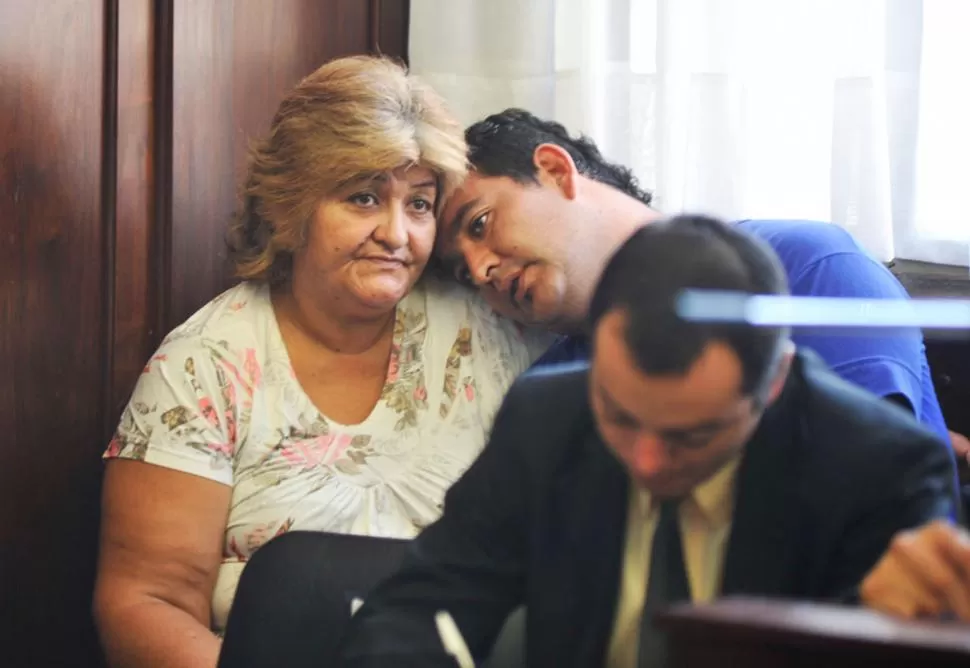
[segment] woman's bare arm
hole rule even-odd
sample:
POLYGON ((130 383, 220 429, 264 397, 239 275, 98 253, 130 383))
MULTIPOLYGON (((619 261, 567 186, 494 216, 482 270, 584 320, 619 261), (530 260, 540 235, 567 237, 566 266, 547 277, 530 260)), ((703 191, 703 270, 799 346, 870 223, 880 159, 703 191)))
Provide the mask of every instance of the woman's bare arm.
POLYGON ((222 555, 222 545, 231 498, 231 488, 196 476, 137 461, 115 460, 107 462, 102 504, 102 525, 98 571, 94 602, 94 614, 109 665, 113 668, 214 668, 217 662, 221 641, 209 630, 211 597, 222 555))

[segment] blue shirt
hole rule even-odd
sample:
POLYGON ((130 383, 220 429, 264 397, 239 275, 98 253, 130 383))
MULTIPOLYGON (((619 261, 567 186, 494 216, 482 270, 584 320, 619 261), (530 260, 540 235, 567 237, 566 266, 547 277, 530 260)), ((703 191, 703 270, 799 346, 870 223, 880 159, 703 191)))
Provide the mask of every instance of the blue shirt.
MULTIPOLYGON (((887 268, 867 254, 849 233, 836 225, 807 221, 744 220, 736 223, 742 230, 759 238, 774 249, 787 273, 791 294, 798 296, 819 296, 903 299, 909 297, 905 289, 887 268)), ((868 336, 838 336, 793 332, 793 340, 797 346, 812 349, 841 377, 883 397, 895 395, 905 398, 918 420, 948 444, 950 440, 932 381, 921 331, 915 329, 868 336)), ((554 344, 535 364, 542 365, 586 359, 590 356, 589 341, 584 337, 564 337, 554 344)))

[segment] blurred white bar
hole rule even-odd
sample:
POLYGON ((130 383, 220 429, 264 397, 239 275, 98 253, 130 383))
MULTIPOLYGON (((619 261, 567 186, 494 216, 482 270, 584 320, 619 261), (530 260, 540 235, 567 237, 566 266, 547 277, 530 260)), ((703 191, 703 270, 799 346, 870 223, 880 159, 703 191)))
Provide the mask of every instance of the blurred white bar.
POLYGON ((754 295, 735 292, 700 290, 685 290, 677 302, 677 314, 686 320, 697 322, 744 323, 760 326, 818 327, 835 328, 914 328, 970 330, 970 300, 958 299, 916 299, 904 300, 754 295))

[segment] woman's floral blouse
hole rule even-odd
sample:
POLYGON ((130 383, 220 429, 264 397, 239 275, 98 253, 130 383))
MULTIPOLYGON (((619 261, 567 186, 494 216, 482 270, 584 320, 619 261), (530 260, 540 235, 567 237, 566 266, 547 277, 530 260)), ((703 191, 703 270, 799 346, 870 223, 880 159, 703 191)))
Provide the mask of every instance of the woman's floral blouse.
POLYGON ((224 539, 223 559, 213 597, 213 628, 223 629, 242 568, 249 556, 271 537, 292 529, 319 530, 390 537, 411 537, 439 516, 444 493, 481 452, 494 414, 511 383, 550 343, 549 337, 527 332, 493 313, 478 296, 458 286, 426 278, 398 305, 390 360, 382 396, 368 418, 356 425, 342 425, 319 413, 296 380, 265 286, 243 283, 217 297, 169 335, 146 366, 104 457, 136 459, 203 477, 232 487, 232 502, 224 539))

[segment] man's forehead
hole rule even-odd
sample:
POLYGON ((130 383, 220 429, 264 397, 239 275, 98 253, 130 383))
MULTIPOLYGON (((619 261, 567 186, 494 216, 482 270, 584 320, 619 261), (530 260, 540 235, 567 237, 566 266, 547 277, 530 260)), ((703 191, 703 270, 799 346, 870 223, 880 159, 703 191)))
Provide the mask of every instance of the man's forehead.
POLYGON ((472 171, 445 202, 444 212, 452 215, 462 206, 471 200, 481 197, 484 189, 482 181, 484 177, 472 171))
POLYGON ((523 186, 513 178, 506 176, 495 176, 485 175, 472 170, 448 200, 448 206, 455 207, 471 199, 480 198, 487 198, 491 200, 511 196, 523 186))
POLYGON ((707 417, 717 417, 725 409, 744 398, 740 391, 740 367, 737 358, 731 353, 722 349, 723 344, 711 343, 683 374, 676 373, 649 375, 640 370, 629 349, 625 339, 626 317, 621 313, 610 313, 605 316, 596 329, 593 365, 598 384, 609 393, 614 402, 627 409, 642 405, 637 397, 652 396, 668 409, 694 408, 711 414, 707 417))
POLYGON ((447 226, 452 222, 458 213, 465 210, 470 202, 476 199, 475 195, 462 187, 455 191, 447 198, 441 211, 441 222, 447 226))

